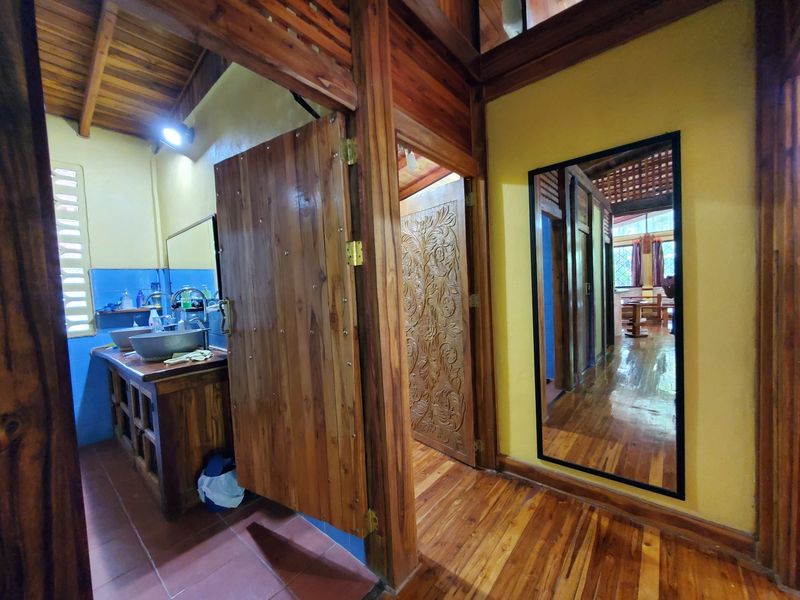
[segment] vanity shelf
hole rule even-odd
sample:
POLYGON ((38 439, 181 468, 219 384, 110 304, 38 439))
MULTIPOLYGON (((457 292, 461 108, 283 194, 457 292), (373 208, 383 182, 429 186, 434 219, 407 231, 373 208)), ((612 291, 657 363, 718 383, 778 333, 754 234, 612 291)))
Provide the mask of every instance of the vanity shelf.
POLYGON ((126 355, 118 350, 102 347, 92 350, 92 354, 107 361, 109 371, 109 387, 115 436, 128 453, 137 470, 142 474, 147 486, 159 500, 163 514, 172 519, 199 502, 196 487, 197 478, 205 460, 211 451, 224 450, 232 455, 233 450, 226 352, 217 349, 208 361, 168 365, 144 362, 137 354, 126 355))

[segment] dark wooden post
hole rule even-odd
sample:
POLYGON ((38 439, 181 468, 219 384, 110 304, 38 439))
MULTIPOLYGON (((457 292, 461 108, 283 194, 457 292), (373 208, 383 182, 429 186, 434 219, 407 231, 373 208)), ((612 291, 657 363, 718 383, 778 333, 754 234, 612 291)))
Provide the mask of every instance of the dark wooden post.
POLYGON ((367 538, 368 563, 390 585, 398 589, 414 570, 418 562, 411 450, 409 387, 407 367, 400 255, 400 217, 391 78, 388 0, 351 0, 351 27, 357 90, 356 131, 358 150, 360 232, 364 248, 364 262, 360 276, 359 316, 362 351, 362 380, 366 429, 367 481, 370 507, 377 513, 377 530, 367 538))
POLYGON ((0 312, 0 481, 3 487, 0 502, 0 598, 31 600, 49 598, 91 599, 91 583, 72 403, 54 213, 34 17, 34 3, 30 0, 0 0, 0 191, 0 312))

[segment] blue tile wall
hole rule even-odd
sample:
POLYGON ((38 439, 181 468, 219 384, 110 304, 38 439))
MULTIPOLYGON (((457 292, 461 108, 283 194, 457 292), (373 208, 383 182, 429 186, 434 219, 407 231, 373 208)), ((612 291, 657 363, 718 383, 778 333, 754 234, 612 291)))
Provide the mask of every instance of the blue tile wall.
MULTIPOLYGON (((75 417, 79 445, 85 445, 111 438, 113 434, 106 367, 103 361, 90 356, 91 349, 112 342, 108 330, 147 324, 148 313, 120 313, 116 314, 97 316, 96 335, 69 339, 68 344, 75 417)), ((147 297, 154 282, 162 289, 171 294, 170 279, 178 286, 191 285, 200 288, 203 284, 216 291, 213 270, 177 270, 171 275, 167 269, 90 269, 90 277, 95 310, 100 310, 110 304, 117 304, 126 288, 135 305, 137 293, 141 289, 147 297)), ((209 312, 210 331, 209 343, 218 347, 226 348, 227 338, 220 334, 220 316, 218 312, 209 312)))
POLYGON ((208 288, 212 296, 218 291, 218 287, 216 279, 216 271, 213 269, 166 269, 167 276, 169 281, 169 287, 173 292, 185 286, 195 287, 202 290, 204 285, 208 288))
POLYGON ((325 522, 303 514, 303 518, 318 529, 322 531, 350 553, 363 564, 366 564, 366 552, 364 540, 356 536, 344 532, 325 522))

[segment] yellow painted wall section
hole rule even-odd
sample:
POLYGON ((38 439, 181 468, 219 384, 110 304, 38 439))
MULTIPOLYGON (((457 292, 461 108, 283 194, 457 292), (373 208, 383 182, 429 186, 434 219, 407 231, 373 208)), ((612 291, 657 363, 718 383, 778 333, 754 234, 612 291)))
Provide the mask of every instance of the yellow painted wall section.
POLYGON ((494 101, 487 106, 492 286, 493 290, 499 439, 501 452, 530 463, 581 478, 750 533, 755 527, 755 326, 756 270, 754 9, 752 0, 725 0, 691 16, 494 101), (681 131, 682 168, 685 355, 686 501, 679 501, 540 461, 536 457, 535 402, 527 174, 529 170, 674 130, 681 131))
MULTIPOLYGON (((174 233, 216 211, 215 185, 213 167, 216 163, 308 123, 312 120, 311 115, 296 103, 288 90, 234 63, 224 73, 187 119, 186 123, 196 129, 196 137, 190 148, 191 157, 163 147, 156 157, 156 174, 161 233, 164 240, 174 233)), ((315 105, 319 112, 325 112, 315 105)))
POLYGON ((80 164, 83 168, 87 208, 89 244, 92 268, 154 268, 159 265, 157 236, 151 170, 152 146, 142 139, 93 127, 89 138, 82 138, 76 133, 77 123, 47 114, 46 123, 49 149, 51 160, 80 164))

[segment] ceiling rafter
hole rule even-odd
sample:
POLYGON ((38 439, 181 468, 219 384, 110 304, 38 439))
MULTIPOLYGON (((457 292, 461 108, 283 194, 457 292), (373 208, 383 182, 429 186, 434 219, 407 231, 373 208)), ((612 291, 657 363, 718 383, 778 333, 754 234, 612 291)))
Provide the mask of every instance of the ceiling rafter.
POLYGON ((79 134, 84 137, 89 137, 92 123, 105 67, 107 61, 118 13, 118 8, 114 0, 104 0, 100 14, 84 98, 79 127, 79 134))

